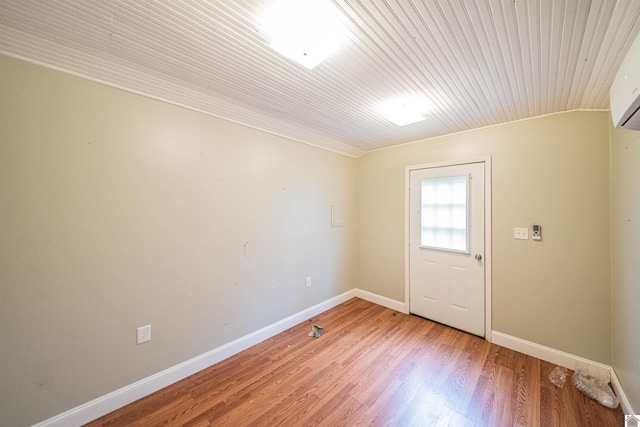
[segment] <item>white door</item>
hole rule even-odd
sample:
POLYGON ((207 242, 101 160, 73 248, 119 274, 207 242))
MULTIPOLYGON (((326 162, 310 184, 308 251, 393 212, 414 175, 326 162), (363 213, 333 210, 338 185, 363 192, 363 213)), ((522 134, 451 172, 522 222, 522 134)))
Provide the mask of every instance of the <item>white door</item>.
POLYGON ((484 162, 410 170, 409 210, 409 305, 411 313, 481 336, 485 335, 484 193, 484 162))

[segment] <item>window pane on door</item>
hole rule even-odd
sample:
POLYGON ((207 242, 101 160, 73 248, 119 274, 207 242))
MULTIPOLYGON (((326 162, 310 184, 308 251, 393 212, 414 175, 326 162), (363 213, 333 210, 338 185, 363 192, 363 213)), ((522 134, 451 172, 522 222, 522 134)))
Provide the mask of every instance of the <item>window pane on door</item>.
POLYGON ((468 208, 468 176, 422 179, 421 192, 421 246, 454 251, 468 252, 468 221, 469 215, 468 208))

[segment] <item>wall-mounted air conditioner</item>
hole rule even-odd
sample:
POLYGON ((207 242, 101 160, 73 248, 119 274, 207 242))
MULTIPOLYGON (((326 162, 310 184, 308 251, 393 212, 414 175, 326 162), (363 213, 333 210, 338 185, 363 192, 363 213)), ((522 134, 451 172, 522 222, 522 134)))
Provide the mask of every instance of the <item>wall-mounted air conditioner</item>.
POLYGON ((640 35, 638 35, 624 59, 614 79, 610 93, 610 106, 614 126, 617 127, 632 130, 640 130, 640 35))

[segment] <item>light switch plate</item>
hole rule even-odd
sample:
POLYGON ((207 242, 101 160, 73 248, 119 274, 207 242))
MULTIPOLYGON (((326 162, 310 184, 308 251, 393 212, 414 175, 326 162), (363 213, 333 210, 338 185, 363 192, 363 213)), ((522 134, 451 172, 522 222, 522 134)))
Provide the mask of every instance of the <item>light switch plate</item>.
POLYGON ((331 208, 331 226, 334 227, 343 227, 344 225, 344 206, 340 205, 332 205, 331 208))
POLYGON ((514 238, 517 239, 529 240, 528 233, 528 228, 521 228, 518 227, 514 228, 514 238))

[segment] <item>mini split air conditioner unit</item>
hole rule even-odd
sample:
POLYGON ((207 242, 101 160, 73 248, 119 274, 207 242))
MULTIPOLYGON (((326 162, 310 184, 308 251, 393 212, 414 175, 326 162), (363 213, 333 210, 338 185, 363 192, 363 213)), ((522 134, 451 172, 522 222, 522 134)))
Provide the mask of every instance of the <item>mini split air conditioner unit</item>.
POLYGON ((624 59, 614 79, 610 93, 610 106, 614 126, 620 128, 631 130, 640 130, 640 35, 638 35, 624 59))

